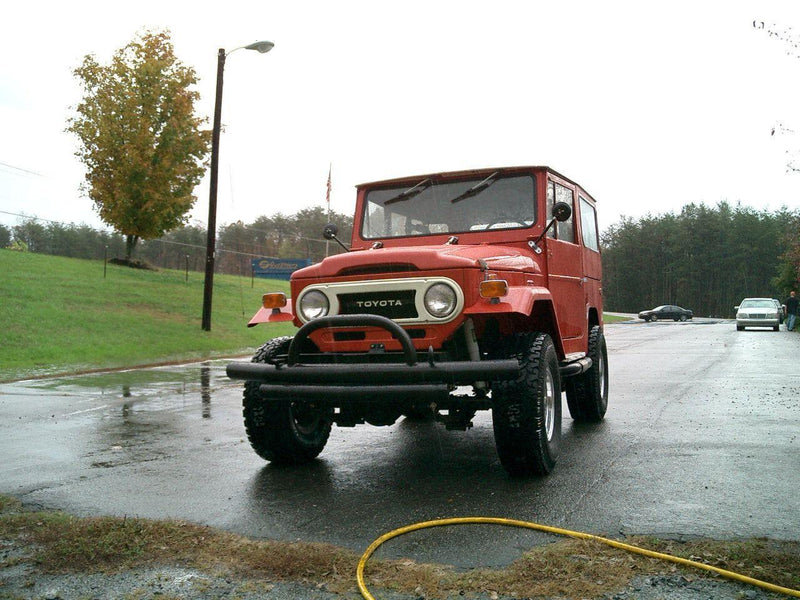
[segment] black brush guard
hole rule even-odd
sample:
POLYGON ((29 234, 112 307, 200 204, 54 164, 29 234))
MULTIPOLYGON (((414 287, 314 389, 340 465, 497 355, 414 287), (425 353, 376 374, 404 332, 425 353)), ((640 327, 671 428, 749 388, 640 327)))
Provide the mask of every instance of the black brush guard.
MULTIPOLYGON (((260 391, 270 398, 300 397, 321 402, 335 403, 344 399, 361 399, 370 398, 376 400, 440 397, 447 394, 452 386, 469 385, 479 381, 513 380, 520 373, 517 359, 474 361, 436 361, 434 352, 430 348, 424 361, 420 362, 412 341, 407 332, 392 320, 379 315, 338 315, 314 319, 300 328, 290 344, 286 364, 279 365, 247 362, 234 362, 227 365, 226 374, 233 379, 261 382, 260 391), (392 334, 401 343, 403 363, 370 362, 371 357, 377 358, 384 355, 363 354, 361 362, 302 364, 300 350, 310 334, 320 328, 380 327, 392 334)), ((328 360, 335 361, 337 355, 329 355, 328 360)))

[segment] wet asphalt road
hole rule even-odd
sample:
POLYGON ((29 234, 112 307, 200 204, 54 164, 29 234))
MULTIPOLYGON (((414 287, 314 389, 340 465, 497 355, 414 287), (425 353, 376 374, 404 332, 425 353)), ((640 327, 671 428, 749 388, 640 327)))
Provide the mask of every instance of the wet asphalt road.
MULTIPOLYGON (((651 534, 673 537, 741 538, 755 536, 800 540, 800 336, 767 330, 735 331, 734 323, 696 319, 691 322, 626 323, 606 326, 610 368, 610 400, 606 422, 596 426, 573 425, 564 402, 563 451, 553 475, 542 479, 509 479, 496 457, 489 413, 480 413, 468 432, 447 432, 440 424, 400 421, 391 427, 335 428, 319 461, 301 468, 274 468, 255 456, 246 441, 241 419, 241 384, 225 378, 226 361, 43 380, 0 385, 0 493, 11 494, 30 504, 86 515, 102 514, 185 519, 261 538, 330 542, 362 551, 379 535, 399 526, 430 519, 481 515, 527 520, 604 535, 651 534)), ((480 526, 426 530, 392 540, 378 554, 469 566, 506 564, 545 537, 529 530, 480 526)))

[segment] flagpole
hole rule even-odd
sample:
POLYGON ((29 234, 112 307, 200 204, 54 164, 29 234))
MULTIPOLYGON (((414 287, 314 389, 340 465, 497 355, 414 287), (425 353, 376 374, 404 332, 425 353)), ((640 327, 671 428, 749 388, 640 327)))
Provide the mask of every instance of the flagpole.
MULTIPOLYGON (((331 220, 330 197, 331 187, 331 177, 332 163, 329 163, 329 172, 327 181, 326 192, 327 214, 328 221, 330 224, 331 220)), ((330 256, 329 255, 329 240, 326 239, 326 257, 330 256)))

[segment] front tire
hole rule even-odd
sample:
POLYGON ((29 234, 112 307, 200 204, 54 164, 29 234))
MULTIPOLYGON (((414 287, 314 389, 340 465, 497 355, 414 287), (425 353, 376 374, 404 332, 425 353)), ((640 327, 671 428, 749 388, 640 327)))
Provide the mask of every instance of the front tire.
POLYGON ((493 427, 497 451, 502 465, 511 476, 546 475, 554 468, 559 450, 561 435, 561 386, 556 351, 550 336, 543 333, 522 333, 510 337, 504 354, 509 357, 516 357, 519 362, 519 374, 515 380, 498 382, 492 386, 493 411, 493 427))
POLYGON ((608 396, 607 348, 603 332, 599 326, 593 326, 589 333, 587 357, 592 360, 592 367, 582 374, 569 378, 565 383, 567 401, 570 414, 575 421, 595 423, 602 421, 607 410, 608 396))
MULTIPOLYGON (((300 464, 308 462, 317 457, 325 447, 331 430, 333 411, 319 407, 300 398, 288 400, 271 399, 261 394, 258 381, 247 381, 245 385, 243 400, 243 414, 245 427, 249 442, 256 453, 266 460, 279 464, 300 464)), ((266 342, 256 353, 250 362, 276 364, 279 355, 286 355, 291 341, 291 337, 279 337, 266 342)))

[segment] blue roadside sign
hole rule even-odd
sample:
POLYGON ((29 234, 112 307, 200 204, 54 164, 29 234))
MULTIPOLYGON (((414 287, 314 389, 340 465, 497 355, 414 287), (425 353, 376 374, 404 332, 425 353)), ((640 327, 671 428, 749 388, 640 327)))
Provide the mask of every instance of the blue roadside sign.
POLYGON ((256 277, 289 280, 292 273, 311 264, 310 259, 282 258, 272 258, 264 257, 251 260, 253 275, 256 277))

